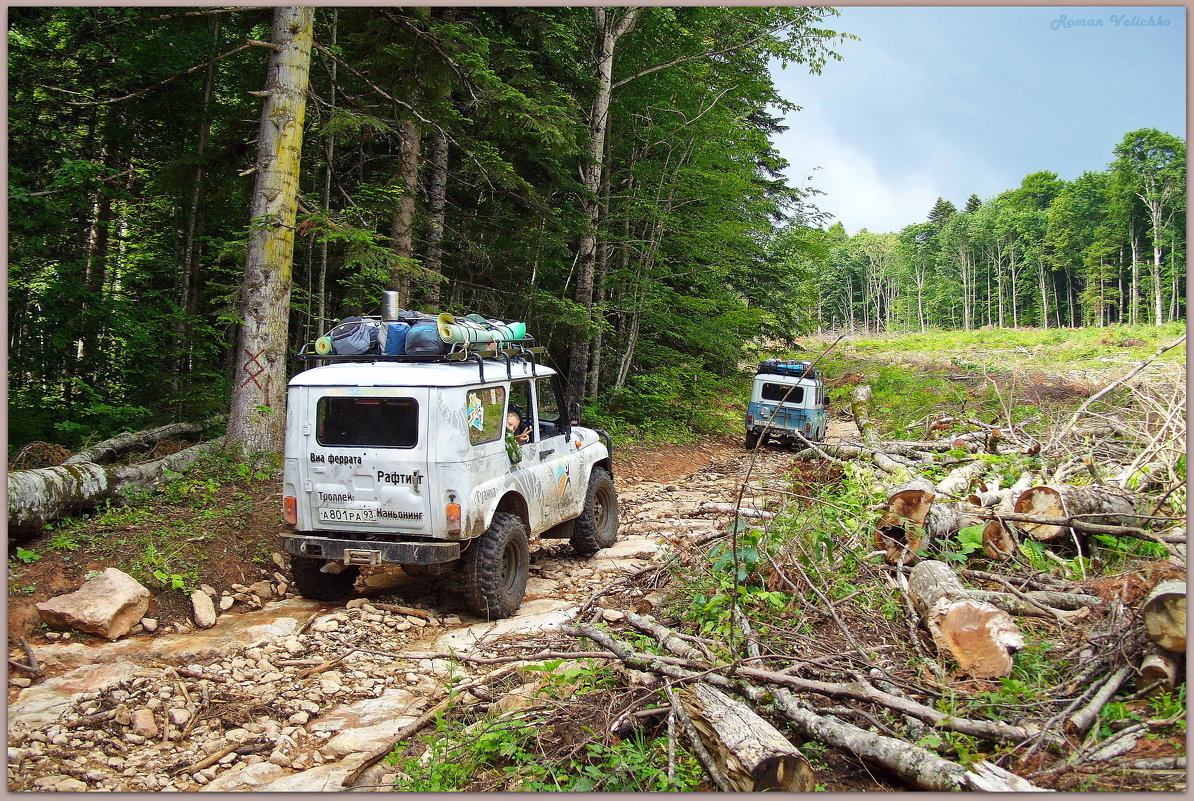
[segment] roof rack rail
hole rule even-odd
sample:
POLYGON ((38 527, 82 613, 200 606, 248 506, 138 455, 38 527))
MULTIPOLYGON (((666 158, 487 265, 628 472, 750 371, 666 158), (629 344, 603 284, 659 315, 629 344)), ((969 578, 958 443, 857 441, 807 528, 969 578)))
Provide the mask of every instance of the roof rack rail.
POLYGON ((315 362, 316 366, 329 363, 389 362, 413 364, 428 363, 452 363, 470 361, 477 363, 480 379, 483 383, 485 360, 505 361, 508 377, 512 377, 512 364, 516 361, 530 363, 532 376, 536 376, 537 356, 546 352, 544 347, 536 345, 532 337, 528 336, 522 339, 493 342, 461 343, 452 345, 447 352, 440 354, 406 354, 402 355, 370 354, 349 355, 321 354, 313 352, 313 343, 305 343, 295 357, 302 362, 315 362))

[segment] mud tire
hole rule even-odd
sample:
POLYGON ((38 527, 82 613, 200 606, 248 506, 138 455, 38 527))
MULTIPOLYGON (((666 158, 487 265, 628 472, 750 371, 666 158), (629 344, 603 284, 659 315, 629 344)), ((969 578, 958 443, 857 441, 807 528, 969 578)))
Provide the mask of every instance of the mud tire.
POLYGON ((574 534, 569 541, 577 555, 588 556, 615 543, 618 530, 618 502, 615 488, 611 477, 605 470, 594 466, 587 489, 584 507, 582 512, 575 522, 574 534))
POLYGON ((514 514, 500 512, 495 514, 490 527, 465 550, 461 559, 462 587, 465 599, 471 610, 481 617, 492 620, 509 617, 517 611, 524 595, 529 573, 529 551, 527 531, 524 522, 514 514))
POLYGON ((753 432, 749 432, 745 433, 744 446, 746 450, 752 450, 756 447, 758 440, 758 435, 753 432))
POLYGON ((360 572, 358 566, 350 566, 335 574, 321 572, 321 568, 327 563, 325 560, 308 558, 291 555, 290 566, 295 588, 302 597, 313 600, 328 601, 337 601, 345 599, 352 594, 356 580, 360 572))

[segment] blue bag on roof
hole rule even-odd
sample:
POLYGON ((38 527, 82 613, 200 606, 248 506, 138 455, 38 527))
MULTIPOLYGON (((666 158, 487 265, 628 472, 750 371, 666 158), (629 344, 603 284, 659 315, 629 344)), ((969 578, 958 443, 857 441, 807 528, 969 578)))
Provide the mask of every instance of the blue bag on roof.
POLYGON ((437 318, 433 317, 422 317, 412 323, 407 334, 405 344, 406 355, 436 355, 446 353, 448 345, 440 337, 437 318))

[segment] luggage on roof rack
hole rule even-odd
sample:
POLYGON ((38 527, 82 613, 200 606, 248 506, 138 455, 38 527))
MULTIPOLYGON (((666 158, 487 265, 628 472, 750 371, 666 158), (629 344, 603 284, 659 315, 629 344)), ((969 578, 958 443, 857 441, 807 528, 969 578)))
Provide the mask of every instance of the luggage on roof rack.
POLYGON ((448 346, 446 351, 441 353, 407 353, 400 355, 389 355, 377 353, 346 355, 316 353, 313 343, 304 344, 296 356, 299 361, 319 364, 373 362, 415 364, 473 362, 477 364, 482 382, 484 379, 486 362, 505 363, 508 377, 511 373, 511 366, 515 361, 530 362, 532 375, 536 375, 537 357, 547 351, 544 347, 536 345, 532 337, 527 336, 519 340, 494 342, 460 343, 448 346))
POLYGON ((817 378, 817 373, 810 361, 798 360, 769 359, 760 361, 756 374, 772 374, 798 377, 817 378))

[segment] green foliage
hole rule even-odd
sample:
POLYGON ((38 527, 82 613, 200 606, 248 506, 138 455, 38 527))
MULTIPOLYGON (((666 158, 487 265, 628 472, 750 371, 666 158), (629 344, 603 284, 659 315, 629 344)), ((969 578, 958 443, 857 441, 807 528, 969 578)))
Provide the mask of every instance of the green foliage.
MULTIPOLYGON (((111 503, 86 519, 63 518, 52 526, 47 546, 56 551, 74 552, 86 548, 89 556, 119 564, 141 583, 169 592, 190 592, 198 583, 203 552, 199 545, 213 525, 241 526, 254 509, 250 495, 230 489, 238 485, 276 480, 271 460, 261 456, 243 460, 226 451, 206 454, 185 474, 167 472, 160 493, 143 490, 126 492, 119 503, 111 503)), ((253 557, 267 562, 271 551, 267 550, 253 557)))
POLYGON ((31 549, 27 549, 18 546, 15 555, 11 557, 24 564, 29 564, 42 558, 42 556, 31 549))
MULTIPOLYGON (((696 759, 681 749, 677 751, 674 778, 667 778, 667 737, 650 737, 640 731, 625 740, 609 743, 602 732, 584 732, 592 741, 566 759, 545 758, 544 749, 551 745, 541 734, 536 707, 526 711, 504 714, 491 712, 474 719, 467 715, 439 716, 434 734, 423 738, 423 754, 407 754, 408 746, 398 745, 387 759, 399 775, 395 790, 418 792, 449 792, 467 790, 478 785, 502 791, 541 792, 654 792, 695 789, 704 778, 696 759)), ((552 700, 547 708, 586 703, 589 695, 612 688, 611 672, 589 659, 565 668, 562 660, 553 660, 527 669, 540 675, 545 684, 532 697, 552 700)))

